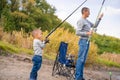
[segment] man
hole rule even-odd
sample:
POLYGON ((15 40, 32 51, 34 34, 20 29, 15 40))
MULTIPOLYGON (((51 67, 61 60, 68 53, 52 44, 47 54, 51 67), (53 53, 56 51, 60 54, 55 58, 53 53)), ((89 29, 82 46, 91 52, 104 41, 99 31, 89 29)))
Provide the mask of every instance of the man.
POLYGON ((77 22, 76 36, 77 35, 81 37, 79 42, 79 46, 78 59, 76 65, 76 67, 75 80, 85 80, 83 77, 83 73, 84 67, 88 52, 89 48, 89 44, 88 40, 89 36, 91 36, 93 31, 91 31, 91 27, 95 27, 95 29, 98 25, 100 21, 103 16, 103 14, 100 15, 98 19, 96 24, 94 25, 89 21, 87 20, 88 16, 89 18, 90 12, 89 8, 85 7, 83 7, 81 11, 82 15, 81 19, 77 22))

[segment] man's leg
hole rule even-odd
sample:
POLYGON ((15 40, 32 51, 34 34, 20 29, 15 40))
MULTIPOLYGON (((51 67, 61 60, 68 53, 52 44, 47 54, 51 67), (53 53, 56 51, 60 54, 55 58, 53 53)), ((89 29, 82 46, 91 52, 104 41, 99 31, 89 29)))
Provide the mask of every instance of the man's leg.
MULTIPOLYGON (((81 72, 83 76, 84 71, 84 67, 87 57, 89 49, 89 42, 86 46, 85 50, 84 54, 85 52, 83 63, 82 67, 81 65, 82 70, 81 68, 82 72, 81 72)), ((83 79, 84 79, 84 78, 83 77, 83 79)))
POLYGON ((81 39, 79 43, 79 47, 81 47, 79 49, 78 58, 76 66, 76 75, 75 73, 76 80, 82 80, 83 78, 83 74, 84 66, 87 55, 89 46, 88 47, 87 40, 83 39, 81 39))

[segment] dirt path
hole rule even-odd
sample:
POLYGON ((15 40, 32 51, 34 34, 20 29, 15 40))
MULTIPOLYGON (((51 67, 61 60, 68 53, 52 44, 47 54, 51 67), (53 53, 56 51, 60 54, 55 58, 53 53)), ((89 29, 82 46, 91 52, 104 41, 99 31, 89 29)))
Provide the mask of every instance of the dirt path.
MULTIPOLYGON (((32 63, 27 61, 26 63, 26 61, 22 61, 22 59, 20 59, 17 57, 10 57, 0 56, 0 80, 29 80, 29 75, 32 65, 32 63)), ((41 70, 39 71, 38 80, 66 80, 66 78, 61 76, 57 76, 55 77, 51 76, 52 68, 53 67, 51 62, 44 60, 43 61, 43 62, 41 70)), ((86 69, 85 71, 86 79, 89 80, 109 80, 109 77, 108 72, 104 71, 95 71, 91 69, 90 71, 90 69, 86 69)), ((120 80, 120 72, 113 72, 112 80, 120 80)))

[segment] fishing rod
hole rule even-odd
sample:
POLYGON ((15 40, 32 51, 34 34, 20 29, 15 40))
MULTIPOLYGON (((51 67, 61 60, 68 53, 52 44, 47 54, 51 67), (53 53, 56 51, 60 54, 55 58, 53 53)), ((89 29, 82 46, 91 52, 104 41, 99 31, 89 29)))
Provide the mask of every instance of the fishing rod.
MULTIPOLYGON (((91 31, 93 31, 97 22, 98 18, 100 15, 105 2, 105 0, 103 0, 102 4, 97 16, 95 23, 92 28, 91 31)), ((92 36, 91 34, 88 39, 87 44, 89 42, 92 36)))
POLYGON ((46 37, 46 39, 58 28, 71 16, 84 4, 87 0, 86 0, 76 8, 73 12, 60 23, 52 30, 51 31, 46 37))

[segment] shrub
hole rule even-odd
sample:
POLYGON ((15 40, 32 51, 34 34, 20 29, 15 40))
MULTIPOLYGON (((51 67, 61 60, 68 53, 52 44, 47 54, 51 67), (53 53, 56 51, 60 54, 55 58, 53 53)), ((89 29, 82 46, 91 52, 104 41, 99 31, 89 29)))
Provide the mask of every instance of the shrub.
MULTIPOLYGON (((57 53, 60 42, 63 41, 68 43, 68 49, 67 53, 70 54, 75 55, 77 58, 78 50, 78 45, 79 37, 74 34, 76 33, 70 33, 69 30, 67 30, 63 28, 60 28, 58 29, 49 37, 50 41, 50 43, 46 45, 46 47, 44 51, 45 55, 51 57, 51 58, 55 58, 56 54, 57 53)), ((19 31, 14 31, 11 33, 4 32, 0 33, 3 34, 1 40, 5 42, 8 42, 19 47, 30 49, 32 49, 32 43, 33 39, 32 36, 25 33, 24 32, 23 30, 19 31)), ((97 48, 95 44, 93 43, 91 43, 91 46, 90 51, 88 57, 87 63, 90 63, 95 61, 96 56, 97 52, 97 48)), ((43 35, 45 36, 49 33, 46 31, 42 33, 44 34, 43 35)))
POLYGON ((95 42, 91 42, 90 45, 89 54, 88 55, 87 62, 85 63, 90 64, 95 63, 98 57, 97 51, 98 53, 98 48, 96 44, 93 43, 95 42))

